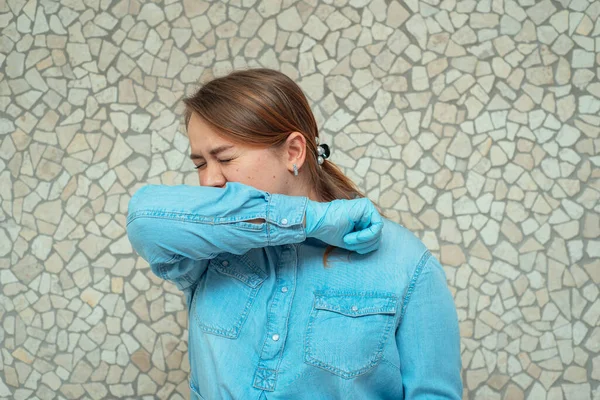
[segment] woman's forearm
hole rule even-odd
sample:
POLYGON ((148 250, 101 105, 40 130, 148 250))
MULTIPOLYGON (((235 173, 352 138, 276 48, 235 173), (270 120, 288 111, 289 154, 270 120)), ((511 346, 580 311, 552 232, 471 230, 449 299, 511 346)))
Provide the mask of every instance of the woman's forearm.
POLYGON ((130 199, 127 220, 127 233, 135 251, 151 264, 175 262, 183 257, 197 260, 214 258, 219 253, 243 254, 253 248, 301 242, 306 238, 303 222, 308 199, 305 197, 271 194, 237 182, 228 182, 225 188, 181 185, 172 186, 160 185, 147 185, 138 190, 130 199))

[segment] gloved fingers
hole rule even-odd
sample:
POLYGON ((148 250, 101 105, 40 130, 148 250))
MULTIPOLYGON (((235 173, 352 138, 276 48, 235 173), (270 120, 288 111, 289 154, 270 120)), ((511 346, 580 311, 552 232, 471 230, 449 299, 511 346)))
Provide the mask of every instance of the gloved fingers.
POLYGON ((366 249, 372 246, 373 244, 378 242, 378 240, 374 240, 364 243, 357 243, 348 245, 347 248, 348 250, 353 251, 359 252, 361 250, 366 249))
POLYGON ((366 244, 365 246, 352 250, 360 254, 366 254, 375 250, 379 247, 380 243, 379 241, 374 241, 376 242, 366 244))
POLYGON ((362 230, 357 232, 353 232, 348 234, 343 237, 343 241, 346 246, 355 246, 373 241, 374 240, 378 240, 378 234, 373 234, 370 229, 365 229, 367 230, 362 230))
POLYGON ((356 229, 354 230, 365 229, 372 225, 379 224, 383 224, 383 219, 371 201, 367 198, 363 198, 362 205, 363 206, 358 215, 356 215, 355 221, 355 227, 360 229, 356 229))
POLYGON ((373 205, 368 198, 364 198, 352 200, 353 204, 350 214, 354 222, 355 227, 362 230, 368 227, 372 222, 372 218, 375 210, 373 205))
POLYGON ((343 240, 348 250, 356 252, 360 254, 365 254, 378 248, 382 233, 383 223, 375 223, 367 228, 357 232, 353 232, 345 236, 343 240))
POLYGON ((381 235, 382 231, 383 225, 382 223, 376 223, 358 231, 352 232, 344 236, 343 240, 345 244, 350 245, 360 243, 364 243, 368 242, 372 240, 378 240, 381 235))
POLYGON ((368 230, 374 235, 378 235, 379 237, 382 233, 383 227, 383 221, 380 215, 376 213, 371 219, 371 224, 368 228, 368 230))
POLYGON ((345 246, 344 246, 347 250, 361 254, 365 254, 374 250, 378 248, 380 243, 380 239, 374 239, 365 243, 358 243, 345 246))

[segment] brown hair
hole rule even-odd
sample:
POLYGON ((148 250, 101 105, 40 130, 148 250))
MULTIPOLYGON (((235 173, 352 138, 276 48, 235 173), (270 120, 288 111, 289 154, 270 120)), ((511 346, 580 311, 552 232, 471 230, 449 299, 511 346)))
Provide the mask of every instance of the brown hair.
MULTIPOLYGON (((316 193, 325 201, 337 199, 350 199, 366 196, 336 165, 327 159, 319 168, 317 160, 317 148, 316 139, 319 133, 316 121, 308 102, 300 87, 291 79, 279 71, 263 68, 238 70, 204 84, 194 95, 185 99, 185 123, 187 127, 192 114, 195 113, 231 142, 264 147, 276 147, 283 144, 291 132, 299 132, 306 137, 308 154, 302 167, 306 170, 316 193)), ((328 245, 323 258, 324 265, 327 266, 327 256, 336 247, 328 245)), ((380 207, 375 205, 381 214, 380 207)))

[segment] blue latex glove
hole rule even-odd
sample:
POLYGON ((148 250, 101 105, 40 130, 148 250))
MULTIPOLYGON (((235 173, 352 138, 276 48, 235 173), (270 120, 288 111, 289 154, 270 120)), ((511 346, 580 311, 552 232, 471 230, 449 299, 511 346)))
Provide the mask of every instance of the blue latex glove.
POLYGON ((368 253, 378 248, 383 226, 383 220, 371 201, 367 198, 358 198, 360 199, 346 200, 339 199, 323 203, 309 200, 307 204, 305 223, 306 236, 316 238, 328 244, 362 254, 368 253))

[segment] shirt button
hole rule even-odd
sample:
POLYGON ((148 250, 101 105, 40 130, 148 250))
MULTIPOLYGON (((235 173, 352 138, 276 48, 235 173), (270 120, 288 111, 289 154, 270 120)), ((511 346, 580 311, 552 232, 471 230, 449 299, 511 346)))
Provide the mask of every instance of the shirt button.
POLYGON ((289 221, 285 218, 281 220, 281 224, 284 225, 286 225, 288 222, 289 221))
POLYGON ((274 341, 278 341, 280 337, 278 334, 274 334, 272 337, 273 342, 274 341))
POLYGON ((354 306, 351 307, 352 311, 354 311, 354 312, 358 311, 358 307, 354 305, 354 306))
POLYGON ((230 264, 229 263, 227 260, 223 260, 225 261, 222 261, 222 265, 226 267, 230 264))
POLYGON ((282 287, 281 290, 281 292, 285 293, 288 292, 288 288, 286 287, 282 287))

